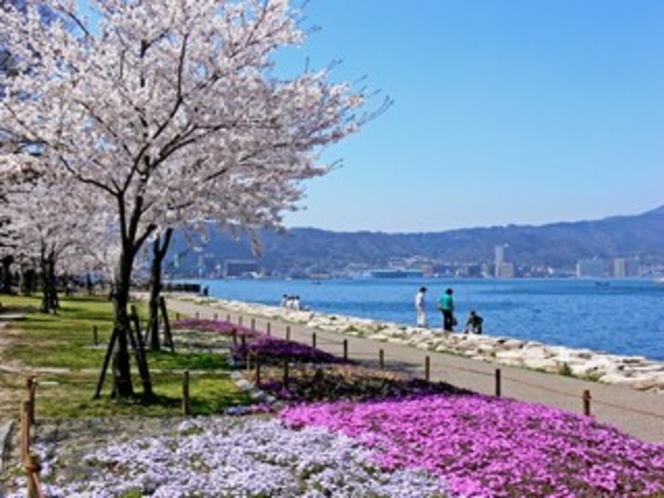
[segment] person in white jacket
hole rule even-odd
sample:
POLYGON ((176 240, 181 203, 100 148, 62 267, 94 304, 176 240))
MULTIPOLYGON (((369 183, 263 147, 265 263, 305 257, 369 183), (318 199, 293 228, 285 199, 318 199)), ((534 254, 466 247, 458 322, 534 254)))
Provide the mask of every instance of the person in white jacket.
POLYGON ((415 297, 416 321, 418 327, 427 327, 426 317, 425 304, 425 300, 427 289, 426 287, 420 287, 415 297))

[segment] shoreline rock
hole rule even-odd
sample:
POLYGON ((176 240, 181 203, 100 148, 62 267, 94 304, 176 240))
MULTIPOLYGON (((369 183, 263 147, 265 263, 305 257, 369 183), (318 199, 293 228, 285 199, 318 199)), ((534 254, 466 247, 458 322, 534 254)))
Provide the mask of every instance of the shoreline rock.
POLYGON ((260 304, 178 294, 177 299, 235 312, 294 323, 302 326, 380 341, 398 343, 431 351, 461 355, 475 360, 525 368, 612 384, 626 385, 638 390, 664 394, 664 362, 653 360, 639 356, 625 356, 584 349, 576 349, 563 346, 546 345, 539 342, 485 334, 444 333, 427 328, 408 326, 368 319, 321 313, 308 310, 298 311, 260 304))

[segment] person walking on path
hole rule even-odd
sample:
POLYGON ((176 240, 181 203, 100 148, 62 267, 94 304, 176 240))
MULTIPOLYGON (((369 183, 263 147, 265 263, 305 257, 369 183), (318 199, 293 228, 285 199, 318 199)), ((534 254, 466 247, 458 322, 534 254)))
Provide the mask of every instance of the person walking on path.
POLYGON ((415 297, 416 321, 418 327, 427 327, 425 304, 425 300, 427 289, 426 287, 420 287, 415 297))
POLYGON ((439 309, 441 310, 443 317, 443 330, 446 332, 453 332, 454 324, 454 311, 453 290, 448 287, 439 301, 439 309))

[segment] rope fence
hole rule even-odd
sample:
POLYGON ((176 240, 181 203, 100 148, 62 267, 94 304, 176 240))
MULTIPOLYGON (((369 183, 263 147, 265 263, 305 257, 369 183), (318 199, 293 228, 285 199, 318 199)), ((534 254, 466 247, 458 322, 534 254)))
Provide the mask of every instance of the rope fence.
MULTIPOLYGON (((467 367, 446 365, 445 368, 484 377, 493 378, 495 397, 503 397, 503 389, 505 381, 530 387, 539 390, 580 400, 581 413, 587 416, 592 416, 592 408, 591 403, 597 406, 603 406, 632 413, 636 413, 660 419, 664 419, 663 415, 632 407, 627 407, 601 400, 593 399, 590 390, 586 389, 576 395, 564 391, 534 383, 518 378, 503 374, 500 368, 496 368, 492 373, 467 367)), ((320 332, 311 332, 310 345, 315 348, 325 346, 332 350, 338 344, 342 351, 342 357, 346 362, 351 361, 348 338, 338 341, 330 337, 320 336, 320 332)), ((380 370, 388 369, 388 361, 385 356, 384 348, 379 348, 377 353, 353 353, 352 361, 363 361, 377 365, 380 370)), ((425 356, 422 369, 424 378, 427 382, 431 382, 431 356, 425 356)), ((283 324, 283 336, 286 340, 293 341, 294 332, 292 324, 283 324)), ((237 320, 232 322, 233 316, 229 313, 226 318, 229 323, 235 323, 241 325, 246 318, 241 314, 236 314, 237 320)), ((265 319, 265 328, 275 335, 275 328, 269 320, 265 319)), ((253 331, 257 327, 256 317, 250 317, 253 331)), ((298 336, 307 335, 303 331, 299 331, 298 336)), ((307 343, 306 338, 295 342, 307 343)), ((394 369, 399 372, 404 369, 394 369)))

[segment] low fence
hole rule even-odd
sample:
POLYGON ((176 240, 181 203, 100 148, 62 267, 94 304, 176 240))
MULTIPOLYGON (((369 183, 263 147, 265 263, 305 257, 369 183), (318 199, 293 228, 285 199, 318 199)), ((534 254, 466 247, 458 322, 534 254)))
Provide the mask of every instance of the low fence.
MULTIPOLYGON (((327 337, 322 342, 317 331, 309 331, 309 342, 314 349, 324 346, 337 352, 341 350, 340 357, 346 362, 357 361, 382 370, 388 369, 398 372, 404 371, 389 364, 386 358, 385 349, 379 348, 373 356, 356 354, 351 357, 349 339, 334 340, 327 337)), ((512 382, 566 396, 571 396, 569 392, 547 388, 547 387, 526 382, 521 379, 503 375, 501 368, 495 368, 492 374, 476 369, 453 367, 448 365, 447 368, 492 378, 493 386, 493 394, 497 397, 503 396, 503 379, 512 382)), ((226 322, 236 324, 242 327, 247 327, 253 331, 257 331, 257 317, 237 314, 234 320, 232 314, 226 312, 225 317, 226 322)), ((579 401, 580 412, 587 417, 592 415, 591 406, 592 396, 589 389, 584 389, 576 397, 579 401)), ((431 371, 431 355, 426 355, 419 370, 424 380, 428 382, 432 382, 431 371)), ((253 361, 248 362, 248 367, 253 370, 256 384, 260 384, 261 378, 261 364, 259 359, 254 357, 253 361)), ((293 332, 294 326, 290 324, 280 323, 284 340, 295 341, 293 332)), ((261 319, 266 334, 270 336, 275 328, 269 320, 261 319)), ((289 370, 294 367, 287 362, 283 362, 283 369, 284 384, 286 384, 289 376, 289 370)), ((630 408, 630 411, 662 418, 657 414, 630 408)), ((620 409, 625 407, 599 401, 596 403, 620 409)), ((213 320, 219 320, 219 313, 215 312, 211 314, 213 320)), ((195 319, 201 318, 201 312, 195 312, 195 319)), ((298 334, 301 340, 303 334, 301 329, 298 334)), ((176 319, 180 318, 180 314, 176 314, 176 319)))

